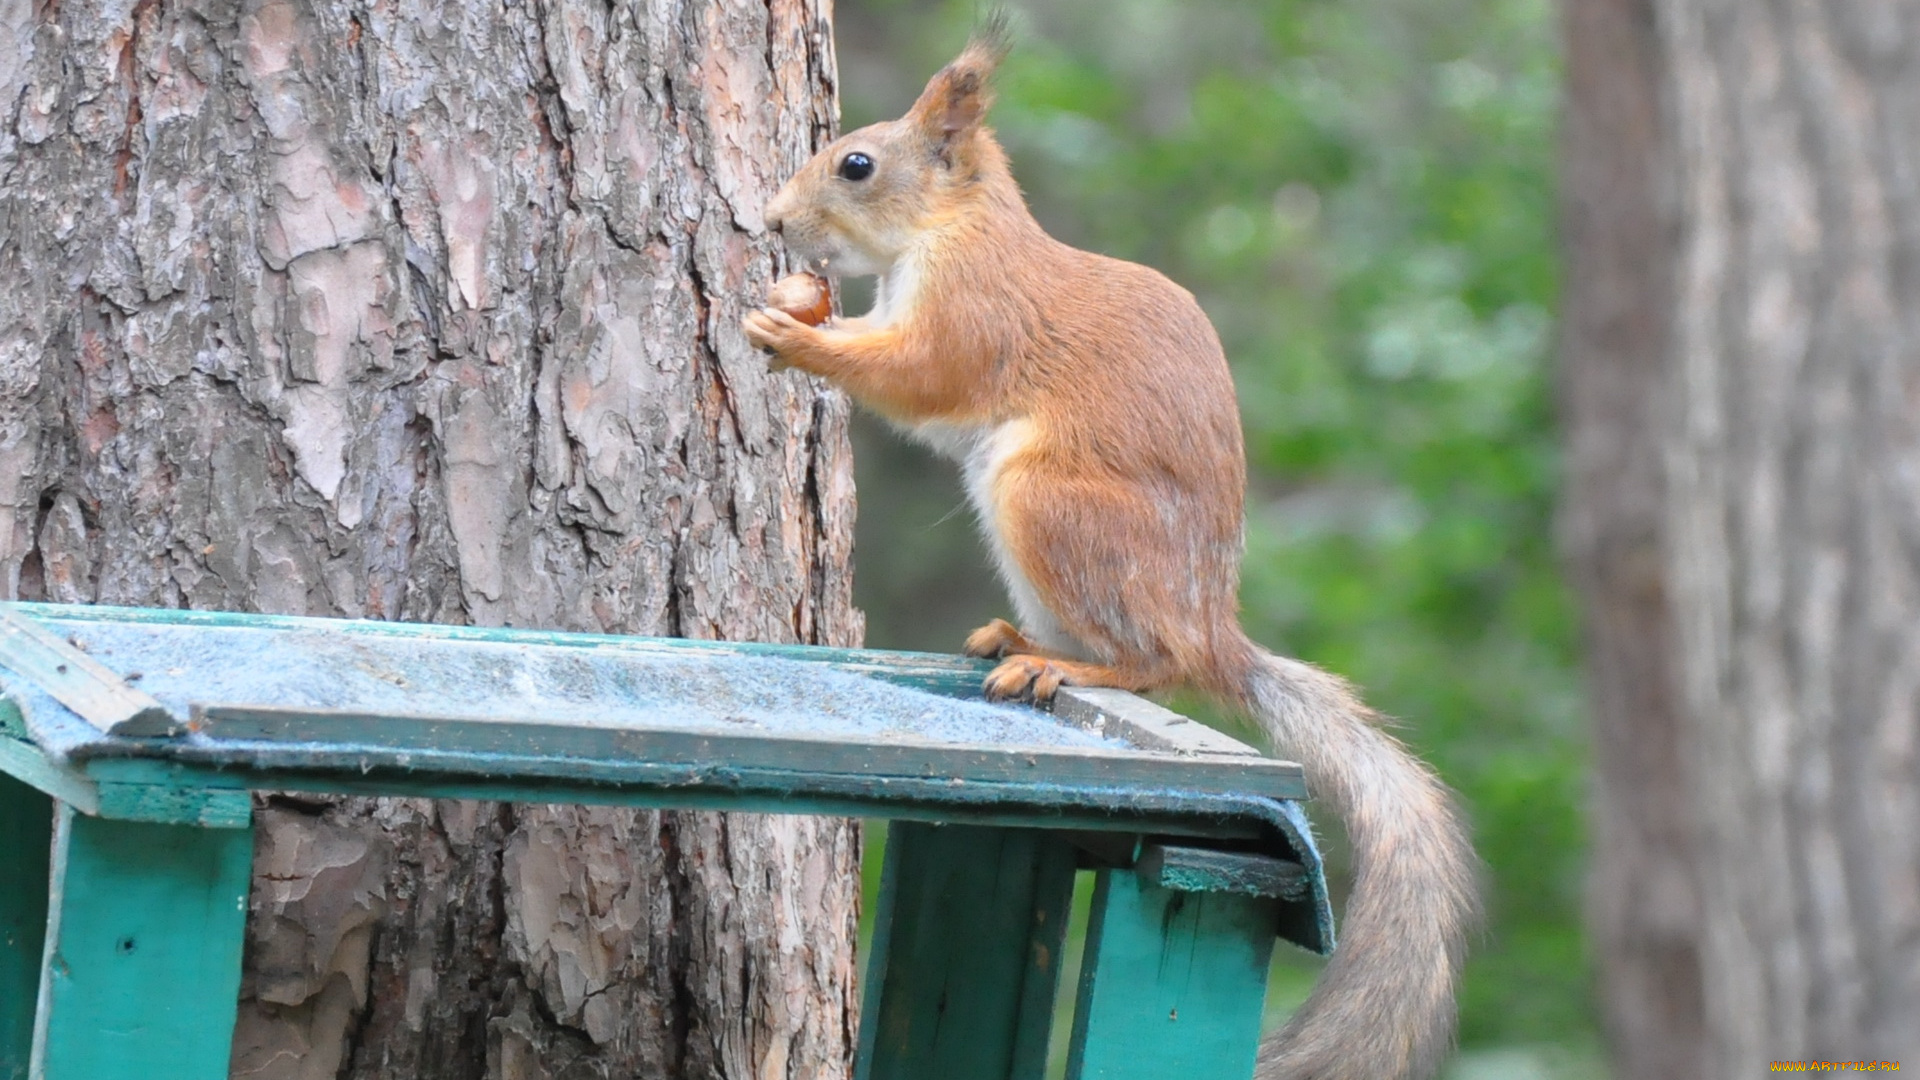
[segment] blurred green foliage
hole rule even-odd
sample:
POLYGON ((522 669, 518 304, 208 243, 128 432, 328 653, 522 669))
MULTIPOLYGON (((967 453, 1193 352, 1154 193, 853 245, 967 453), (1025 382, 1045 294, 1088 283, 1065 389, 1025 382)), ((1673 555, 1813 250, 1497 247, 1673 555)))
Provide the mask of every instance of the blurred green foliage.
MULTIPOLYGON (((1353 677, 1377 706, 1406 720, 1403 736, 1464 794, 1490 874, 1488 927, 1470 962, 1461 1013, 1462 1073, 1511 1076, 1588 1075, 1595 1038, 1580 921, 1584 749, 1573 611, 1551 548, 1556 462, 1549 366, 1555 286, 1552 171, 1558 80, 1553 10, 1546 0, 1036 0, 1014 6, 1019 45, 1003 73, 994 121, 1040 220, 1064 241, 1155 266, 1194 292, 1218 326, 1236 370, 1252 465, 1244 606, 1255 639, 1353 677)), ((867 423, 858 430, 860 598, 875 646, 952 649, 971 626, 1006 611, 949 468, 867 423)), ((966 36, 976 4, 840 0, 836 20, 848 128, 898 114, 966 36)), ((1304 966, 1275 995, 1298 997, 1312 972, 1304 966)))

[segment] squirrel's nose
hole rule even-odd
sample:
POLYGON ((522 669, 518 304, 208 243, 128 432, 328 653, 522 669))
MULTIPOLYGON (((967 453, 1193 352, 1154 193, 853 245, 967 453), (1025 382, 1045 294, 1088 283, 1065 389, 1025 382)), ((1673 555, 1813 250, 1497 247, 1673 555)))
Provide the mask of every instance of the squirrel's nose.
POLYGON ((764 217, 767 227, 774 232, 783 232, 787 213, 791 208, 791 182, 781 188, 768 203, 764 212, 764 217))

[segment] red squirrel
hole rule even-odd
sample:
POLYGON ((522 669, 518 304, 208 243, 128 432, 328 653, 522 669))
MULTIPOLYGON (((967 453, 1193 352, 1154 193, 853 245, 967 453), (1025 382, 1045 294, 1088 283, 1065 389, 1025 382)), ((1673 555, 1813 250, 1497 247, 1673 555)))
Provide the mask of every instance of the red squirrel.
POLYGON ((876 303, 869 315, 811 325, 773 306, 747 315, 745 334, 782 364, 826 378, 913 436, 956 460, 1021 624, 995 620, 966 639, 966 653, 1000 660, 984 682, 991 698, 1048 700, 1062 684, 1148 691, 1188 685, 1252 716, 1279 751, 1301 762, 1313 791, 1345 820, 1356 873, 1341 942, 1306 1004, 1262 1049, 1258 1077, 1293 1080, 1381 1080, 1432 1075, 1452 1040, 1454 989, 1476 903, 1477 863, 1450 791, 1390 735, 1342 678, 1253 644, 1238 621, 1245 464, 1235 391, 1218 336, 1192 295, 1150 268, 1077 250, 1048 236, 1031 215, 985 118, 992 99, 990 79, 1009 46, 1004 24, 994 20, 932 79, 906 116, 844 135, 807 162, 767 206, 766 219, 796 256, 835 275, 877 275, 876 303))

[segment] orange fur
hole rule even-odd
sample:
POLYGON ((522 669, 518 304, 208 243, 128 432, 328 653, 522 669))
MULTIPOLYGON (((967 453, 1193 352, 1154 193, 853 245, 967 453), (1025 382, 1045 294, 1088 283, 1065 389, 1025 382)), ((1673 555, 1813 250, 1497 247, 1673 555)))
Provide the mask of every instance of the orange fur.
POLYGON ((869 407, 956 457, 1025 628, 997 620, 968 638, 969 653, 1003 658, 985 684, 990 696, 1049 699, 1061 684, 1115 686, 1142 692, 1189 684, 1249 710, 1282 748, 1301 759, 1317 792, 1345 817, 1361 865, 1343 946, 1289 1035, 1265 1055, 1262 1075, 1377 1080, 1426 1074, 1445 1045, 1463 929, 1473 910, 1473 862, 1445 788, 1369 721, 1373 719, 1342 682, 1307 665, 1266 654, 1246 638, 1237 620, 1245 463, 1233 383, 1217 334, 1191 295, 1153 270, 1070 248, 1047 235, 1029 213, 996 140, 982 124, 1003 40, 989 35, 935 76, 907 116, 848 134, 810 160, 769 205, 767 217, 796 253, 831 273, 881 276, 875 312, 811 328, 773 309, 750 314, 746 334, 783 363, 832 380, 869 407), (869 175, 848 175, 854 153, 873 165, 869 175))

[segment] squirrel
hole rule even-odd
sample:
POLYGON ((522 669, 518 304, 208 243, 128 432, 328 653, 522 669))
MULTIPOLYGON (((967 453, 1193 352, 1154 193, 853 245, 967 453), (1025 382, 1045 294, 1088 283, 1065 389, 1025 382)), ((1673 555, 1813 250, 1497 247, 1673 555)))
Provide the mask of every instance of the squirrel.
POLYGON ((769 203, 764 218, 795 256, 831 274, 878 277, 871 313, 812 325, 773 306, 748 313, 744 333, 778 363, 827 379, 914 437, 956 460, 1021 626, 997 619, 965 640, 967 654, 999 660, 984 681, 989 698, 1047 701, 1062 684, 1147 692, 1187 685, 1253 717, 1278 751, 1300 761, 1313 791, 1345 821, 1356 871, 1341 941, 1304 1006, 1260 1051, 1262 1080, 1379 1080, 1431 1076, 1452 1043, 1455 992, 1467 931, 1477 916, 1477 862, 1450 790, 1388 733, 1342 678, 1253 644, 1239 624, 1245 462, 1236 396, 1218 334, 1192 295, 1152 269, 1075 249, 1050 237, 1032 217, 985 117, 992 101, 991 77, 1011 46, 1004 19, 994 18, 928 84, 905 117, 847 133, 806 162, 769 203))

